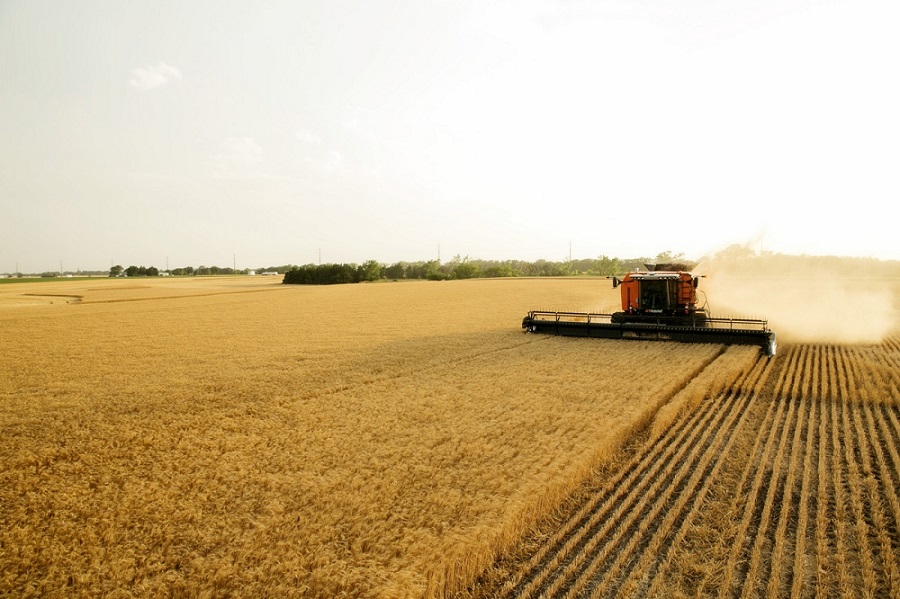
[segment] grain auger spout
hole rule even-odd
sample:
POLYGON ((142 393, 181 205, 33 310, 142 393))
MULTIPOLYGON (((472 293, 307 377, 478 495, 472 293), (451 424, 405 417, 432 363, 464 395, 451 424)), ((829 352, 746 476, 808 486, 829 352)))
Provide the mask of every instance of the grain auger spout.
POLYGON ((682 270, 656 270, 648 265, 649 271, 628 272, 622 279, 612 278, 614 288, 620 288, 622 311, 611 313, 599 313, 544 311, 530 311, 523 320, 522 327, 526 332, 597 338, 666 340, 685 342, 756 345, 762 348, 768 356, 774 356, 777 348, 776 335, 769 327, 766 320, 739 318, 722 318, 710 317, 705 308, 697 307, 697 290, 700 278, 682 270))

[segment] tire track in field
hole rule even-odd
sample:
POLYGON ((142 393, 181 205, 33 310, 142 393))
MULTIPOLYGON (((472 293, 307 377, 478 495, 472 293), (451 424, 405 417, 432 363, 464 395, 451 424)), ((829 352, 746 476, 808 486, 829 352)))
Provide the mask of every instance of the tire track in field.
POLYGON ((455 355, 436 358, 414 370, 396 370, 372 374, 361 377, 346 378, 345 373, 366 372, 368 368, 355 366, 361 362, 352 362, 351 365, 343 364, 334 367, 334 372, 328 374, 329 383, 297 394, 296 400, 304 400, 327 397, 392 381, 412 380, 425 374, 468 365, 490 356, 503 354, 523 348, 533 343, 544 343, 554 338, 548 335, 532 339, 524 338, 513 343, 508 343, 487 349, 481 349, 455 355))
POLYGON ((648 574, 656 569, 678 536, 691 507, 701 502, 707 488, 705 482, 717 468, 718 459, 727 449, 734 429, 742 419, 751 395, 738 391, 745 385, 753 386, 767 370, 760 362, 727 391, 721 401, 707 402, 687 418, 682 418, 658 441, 644 447, 607 486, 604 492, 594 496, 561 527, 560 531, 536 552, 507 582, 505 592, 506 597, 593 596, 616 596, 624 586, 632 591, 647 586, 648 574))
POLYGON ((83 305, 125 303, 138 302, 150 302, 158 300, 180 300, 210 297, 228 295, 236 295, 284 290, 285 288, 272 286, 264 288, 214 291, 168 295, 153 296, 129 298, 83 299, 84 296, 72 296, 82 298, 78 301, 68 303, 77 303, 83 305))
POLYGON ((53 303, 52 299, 61 298, 65 299, 67 304, 77 304, 82 303, 84 295, 67 294, 37 293, 23 293, 22 296, 27 297, 47 298, 51 298, 49 303, 53 303))

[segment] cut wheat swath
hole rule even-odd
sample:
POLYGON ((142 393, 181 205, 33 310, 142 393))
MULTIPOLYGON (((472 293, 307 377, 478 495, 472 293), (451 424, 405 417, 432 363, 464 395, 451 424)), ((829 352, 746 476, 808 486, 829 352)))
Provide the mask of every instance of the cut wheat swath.
MULTIPOLYGON (((614 597, 624 595, 658 597, 677 595, 708 597, 896 596, 898 584, 900 502, 896 491, 900 475, 900 405, 894 368, 900 356, 895 336, 878 345, 788 345, 777 359, 758 363, 720 393, 673 403, 658 412, 663 436, 649 435, 632 460, 624 459, 605 488, 560 528, 564 541, 550 538, 507 586, 504 596, 571 596, 614 597), (598 509, 608 498, 621 509, 598 509)), ((709 373, 704 372, 693 380, 698 383, 709 373)))

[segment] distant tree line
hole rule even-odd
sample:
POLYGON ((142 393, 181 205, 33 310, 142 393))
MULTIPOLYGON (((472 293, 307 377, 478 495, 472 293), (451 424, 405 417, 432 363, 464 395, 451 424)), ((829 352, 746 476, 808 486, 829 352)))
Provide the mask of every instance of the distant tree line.
POLYGON ((131 266, 124 268, 120 265, 116 265, 110 268, 109 275, 111 277, 128 276, 126 277, 149 276, 160 276, 160 271, 154 266, 149 267, 139 266, 131 266))
MULTIPOLYGON (((448 262, 436 260, 382 264, 372 259, 363 264, 334 264, 297 266, 292 264, 262 267, 252 270, 258 273, 286 275, 287 283, 314 284, 331 284, 381 280, 425 279, 432 280, 463 279, 485 277, 617 276, 636 269, 644 269, 646 264, 665 264, 691 270, 694 266, 680 254, 664 251, 654 258, 646 257, 625 259, 603 256, 597 258, 555 261, 539 260, 531 262, 515 260, 499 261, 472 259, 458 255, 448 262)), ((779 260, 788 268, 798 265, 813 265, 824 268, 839 265, 850 272, 858 271, 896 278, 900 272, 900 260, 881 260, 874 258, 772 254, 768 252, 760 256, 771 260, 779 260)), ((108 272, 110 277, 125 276, 133 277, 166 275, 187 276, 249 274, 251 269, 236 270, 229 267, 207 266, 186 266, 164 271, 154 267, 114 265, 108 272)), ((758 257, 751 247, 735 245, 710 257, 715 260, 732 259, 752 260, 758 257)), ((79 271, 31 273, 16 272, 5 274, 10 278, 77 276, 102 275, 107 271, 79 271)))
MULTIPOLYGON (((257 273, 276 273, 284 275, 283 283, 294 284, 321 285, 355 283, 382 280, 453 280, 479 278, 518 277, 591 276, 616 276, 638 268, 644 268, 645 264, 683 260, 683 254, 674 255, 666 251, 653 258, 620 259, 603 256, 597 258, 559 261, 538 260, 532 262, 516 260, 499 261, 474 259, 458 255, 448 262, 436 260, 412 262, 401 261, 391 264, 382 264, 373 259, 360 264, 355 263, 291 265, 270 266, 253 269, 257 273)), ((249 274, 251 269, 237 270, 229 267, 205 266, 188 266, 162 271, 155 267, 134 266, 124 267, 116 265, 109 270, 109 277, 151 277, 163 275, 182 276, 193 276, 249 274)))
POLYGON ((414 279, 437 280, 452 280, 480 278, 553 276, 607 276, 622 275, 630 270, 641 268, 647 263, 675 259, 668 252, 660 255, 655 259, 641 258, 624 260, 605 256, 594 259, 569 260, 556 262, 544 260, 530 262, 513 260, 503 261, 480 260, 457 256, 445 264, 437 260, 414 262, 399 262, 388 265, 372 260, 360 265, 354 263, 294 266, 286 271, 283 282, 287 284, 300 284, 323 285, 383 280, 407 280, 414 279))
POLYGON ((382 266, 376 261, 370 260, 360 265, 352 264, 334 264, 295 266, 285 273, 283 282, 289 284, 306 284, 319 285, 366 282, 379 280, 381 278, 382 266))
POLYGON ((229 267, 208 266, 202 265, 196 268, 189 266, 172 269, 170 273, 174 276, 196 276, 219 275, 246 274, 250 273, 249 269, 239 270, 229 267))

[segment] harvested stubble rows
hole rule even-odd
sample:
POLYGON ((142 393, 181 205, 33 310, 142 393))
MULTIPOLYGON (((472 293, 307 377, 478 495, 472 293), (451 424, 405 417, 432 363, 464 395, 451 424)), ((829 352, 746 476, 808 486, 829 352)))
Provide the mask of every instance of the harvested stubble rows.
POLYGON ((522 334, 517 325, 526 311, 535 307, 603 309, 599 302, 616 300, 603 281, 527 280, 381 284, 311 288, 254 283, 245 289, 217 281, 161 290, 152 284, 145 300, 131 288, 122 303, 113 282, 91 288, 65 287, 52 292, 81 296, 81 304, 24 305, 10 302, 0 312, 0 588, 0 595, 31 596, 224 596, 424 596, 445 594, 465 586, 547 512, 722 352, 720 347, 552 338, 522 334))
MULTIPOLYGON (((872 346, 795 345, 770 362, 762 358, 725 385, 698 376, 670 406, 691 408, 672 423, 664 412, 643 446, 622 458, 622 467, 572 507, 570 514, 547 539, 521 554, 518 562, 501 563, 475 596, 544 597, 694 596, 713 597, 900 597, 900 501, 900 337, 872 346)), ((731 348, 721 359, 745 349, 731 348)))

